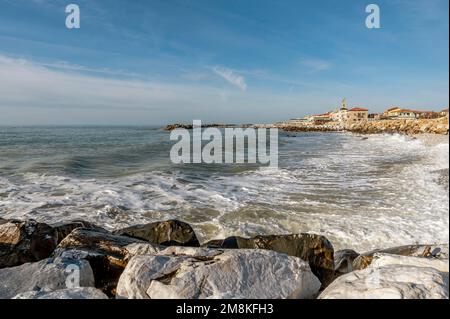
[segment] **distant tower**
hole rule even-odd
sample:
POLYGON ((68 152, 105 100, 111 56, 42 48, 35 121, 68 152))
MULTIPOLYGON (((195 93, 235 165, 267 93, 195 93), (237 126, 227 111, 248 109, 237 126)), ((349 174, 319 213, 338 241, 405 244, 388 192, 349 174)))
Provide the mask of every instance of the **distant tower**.
POLYGON ((342 101, 341 111, 342 110, 347 110, 346 98, 345 100, 345 97, 342 101))

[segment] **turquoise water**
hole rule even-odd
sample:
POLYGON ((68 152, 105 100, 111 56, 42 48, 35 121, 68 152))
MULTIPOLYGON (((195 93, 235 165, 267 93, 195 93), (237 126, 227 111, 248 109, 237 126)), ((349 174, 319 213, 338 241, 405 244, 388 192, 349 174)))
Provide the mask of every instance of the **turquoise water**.
POLYGON ((81 218, 112 228, 170 218, 177 218, 191 223, 202 241, 234 234, 247 236, 259 234, 309 232, 326 234, 337 248, 354 248, 360 250, 419 242, 448 242, 448 185, 439 184, 439 170, 448 168, 448 140, 432 144, 403 136, 373 135, 366 139, 351 134, 337 133, 279 133, 279 170, 263 169, 257 165, 240 165, 171 164, 169 156, 170 148, 175 142, 169 140, 169 133, 157 127, 1 127, 0 132, 0 217, 31 218, 49 222, 81 218))

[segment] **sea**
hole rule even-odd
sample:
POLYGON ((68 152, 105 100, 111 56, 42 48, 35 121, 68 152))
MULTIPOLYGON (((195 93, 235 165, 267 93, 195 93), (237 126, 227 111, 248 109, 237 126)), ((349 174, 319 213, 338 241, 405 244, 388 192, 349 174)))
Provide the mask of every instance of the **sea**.
POLYGON ((174 142, 170 140, 169 133, 160 127, 53 126, 49 127, 0 127, 0 218, 34 219, 49 223, 81 219, 93 222, 108 229, 116 229, 132 225, 170 219, 179 219, 192 225, 201 242, 234 235, 249 236, 273 234, 312 233, 325 235, 332 243, 335 250, 347 248, 361 252, 373 249, 420 243, 449 243, 449 187, 448 183, 449 153, 448 136, 357 135, 349 133, 305 133, 279 132, 279 167, 270 169, 262 165, 248 164, 173 164, 169 155, 174 142))

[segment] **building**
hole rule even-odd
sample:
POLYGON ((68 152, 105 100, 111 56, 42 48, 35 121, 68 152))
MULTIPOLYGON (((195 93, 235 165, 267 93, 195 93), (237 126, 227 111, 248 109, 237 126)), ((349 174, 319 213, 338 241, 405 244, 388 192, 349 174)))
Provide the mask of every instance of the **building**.
POLYGON ((355 108, 349 109, 347 112, 347 123, 352 123, 366 121, 368 120, 368 109, 364 108, 356 107, 355 108))
POLYGON ((447 109, 449 108, 445 109, 439 112, 441 117, 449 117, 449 109, 447 109))
POLYGON ((348 111, 346 103, 346 99, 342 99, 342 104, 340 108, 334 111, 329 113, 330 117, 333 121, 342 122, 346 122, 347 120, 347 113, 348 111))
POLYGON ((333 112, 329 113, 332 120, 335 121, 342 123, 352 123, 362 121, 367 121, 368 119, 368 109, 362 108, 357 107, 349 109, 348 110, 347 106, 345 98, 342 102, 341 108, 340 109, 333 112))
POLYGON ((420 115, 424 113, 423 111, 419 111, 415 110, 398 108, 399 107, 394 107, 385 111, 384 114, 387 118, 392 119, 417 119, 421 116, 420 115))
POLYGON ((327 113, 323 114, 313 115, 308 117, 308 121, 314 123, 312 124, 319 125, 324 124, 328 122, 332 121, 332 117, 331 117, 330 113, 327 113))

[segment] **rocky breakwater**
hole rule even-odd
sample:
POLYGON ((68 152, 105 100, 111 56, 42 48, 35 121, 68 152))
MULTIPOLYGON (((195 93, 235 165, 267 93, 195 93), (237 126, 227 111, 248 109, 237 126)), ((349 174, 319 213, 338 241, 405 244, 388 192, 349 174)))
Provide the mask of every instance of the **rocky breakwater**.
POLYGON ((445 117, 436 119, 402 120, 390 120, 368 121, 346 125, 345 129, 352 132, 363 134, 390 133, 401 133, 410 135, 427 133, 436 134, 441 134, 445 135, 448 134, 449 126, 448 118, 445 117))
POLYGON ((200 244, 191 225, 175 220, 171 220, 129 227, 111 232, 86 222, 79 221, 50 225, 34 221, 0 220, 0 298, 35 299, 46 299, 163 298, 317 298, 354 298, 353 287, 364 297, 387 298, 448 298, 448 245, 429 246, 419 245, 392 248, 359 254, 351 250, 334 252, 332 244, 323 236, 307 234, 260 236, 251 238, 233 237, 200 244), (379 294, 375 292, 377 286, 383 288, 379 294), (374 275, 378 278, 374 285, 371 281, 374 275))
POLYGON ((433 119, 427 119, 409 120, 405 119, 393 120, 383 120, 365 121, 348 124, 344 124, 337 122, 330 122, 326 124, 319 124, 301 123, 297 124, 287 123, 282 123, 275 125, 280 129, 289 132, 332 132, 347 131, 362 134, 381 134, 385 133, 390 134, 395 134, 395 133, 411 135, 420 134, 433 134, 448 135, 449 127, 448 118, 444 117, 443 118, 433 119))

